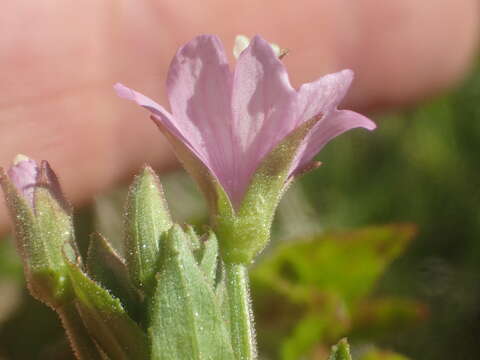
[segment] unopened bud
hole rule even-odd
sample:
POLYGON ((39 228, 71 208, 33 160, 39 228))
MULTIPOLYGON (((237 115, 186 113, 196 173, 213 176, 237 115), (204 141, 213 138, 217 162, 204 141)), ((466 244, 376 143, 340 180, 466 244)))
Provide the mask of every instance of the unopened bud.
POLYGON ((162 234, 172 226, 172 222, 161 184, 156 174, 150 167, 146 166, 143 170, 135 179, 130 188, 127 199, 125 217, 125 227, 126 261, 129 273, 134 285, 141 290, 147 292, 151 291, 154 285, 160 248, 160 241, 162 234))
POLYGON ((70 289, 67 270, 63 257, 62 250, 64 242, 70 242, 75 246, 73 241, 74 235, 70 207, 61 193, 57 178, 47 162, 43 160, 39 167, 36 161, 22 155, 16 157, 13 164, 6 174, 3 169, 0 169, 0 181, 13 222, 17 246, 24 263, 25 273, 29 288, 33 296, 51 306, 61 303, 69 297, 70 289))

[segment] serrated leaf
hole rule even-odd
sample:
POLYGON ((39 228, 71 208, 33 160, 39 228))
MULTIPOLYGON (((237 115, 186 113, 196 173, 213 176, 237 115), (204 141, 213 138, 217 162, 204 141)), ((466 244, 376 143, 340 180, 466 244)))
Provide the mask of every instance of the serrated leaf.
POLYGON ((201 237, 199 237, 192 226, 187 225, 185 231, 186 234, 190 240, 194 256, 205 275, 207 280, 214 286, 218 268, 218 260, 219 252, 217 239, 214 233, 210 230, 201 237))
POLYGON ((161 235, 171 227, 171 219, 160 182, 156 174, 150 167, 146 166, 143 170, 141 174, 136 177, 130 188, 126 203, 125 226, 125 235, 126 259, 127 265, 133 284, 140 289, 150 293, 153 289, 157 269, 161 235))
POLYGON ((87 329, 96 342, 111 360, 136 359, 140 360, 145 359, 149 359, 148 354, 148 350, 147 339, 144 333, 140 328, 126 313, 120 301, 84 273, 75 260, 71 255, 67 245, 64 252, 70 276, 77 299, 77 308, 87 329))
POLYGON ((89 276, 95 281, 101 284, 104 288, 109 290, 115 296, 120 300, 131 316, 136 317, 140 301, 139 295, 131 283, 125 261, 115 251, 105 238, 99 233, 92 234, 89 246, 87 260, 87 271, 89 276))
POLYGON ((200 238, 193 227, 190 225, 186 225, 186 227, 185 231, 188 236, 189 240, 190 238, 190 243, 194 252, 195 256, 198 258, 201 257, 200 251, 201 247, 201 242, 200 238), (197 256, 198 253, 198 257, 197 256))
POLYGON ((352 360, 352 358, 350 354, 350 350, 349 345, 346 339, 342 339, 338 344, 333 346, 328 360, 352 360))
POLYGON ((202 241, 200 265, 200 268, 203 272, 205 276, 207 281, 214 287, 218 270, 219 261, 218 252, 218 242, 216 237, 213 231, 209 231, 205 237, 202 241))
POLYGON ((226 287, 225 272, 223 266, 218 273, 219 276, 215 285, 215 295, 216 301, 219 306, 222 316, 225 321, 230 321, 230 308, 228 296, 226 287))
POLYGON ((179 226, 174 225, 162 242, 161 259, 161 267, 157 277, 158 282, 150 310, 150 323, 149 334, 151 338, 152 350, 152 360, 179 360, 234 359, 228 333, 211 285, 206 281, 204 273, 198 264, 192 252, 188 237, 179 226))
MULTIPOLYGON (((415 233, 415 228, 410 225, 392 225, 365 228, 354 231, 314 235, 294 240, 278 247, 251 272, 254 301, 259 309, 269 313, 271 307, 281 305, 275 318, 258 316, 260 332, 265 326, 270 330, 260 334, 259 339, 281 339, 282 347, 270 347, 268 343, 263 345, 278 357, 278 348, 282 350, 283 359, 297 359, 305 355, 314 345, 339 336, 359 325, 362 318, 354 311, 361 305, 388 264, 404 250, 415 233)), ((375 327, 375 320, 364 311, 366 326, 375 327)))
POLYGON ((277 249, 274 255, 262 262, 252 273, 252 282, 256 281, 274 287, 295 302, 303 302, 308 303, 312 293, 319 290, 337 293, 349 304, 359 300, 368 293, 387 265, 403 251, 415 233, 415 228, 410 225, 386 225, 388 226, 369 227, 350 232, 340 233, 329 233, 311 236, 293 241, 277 249))

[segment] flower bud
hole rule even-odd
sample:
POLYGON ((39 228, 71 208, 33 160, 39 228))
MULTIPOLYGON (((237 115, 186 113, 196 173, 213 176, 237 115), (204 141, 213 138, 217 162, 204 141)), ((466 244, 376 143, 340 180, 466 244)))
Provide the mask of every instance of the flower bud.
POLYGON ((66 265, 62 253, 62 247, 65 242, 70 242, 76 250, 73 240, 74 236, 70 207, 61 193, 60 187, 56 176, 46 161, 42 161, 39 167, 36 161, 22 155, 16 157, 7 174, 0 167, 0 181, 13 222, 17 248, 23 260, 26 278, 31 294, 39 300, 52 307, 59 305, 70 297, 70 287, 66 265))
POLYGON ((155 172, 150 167, 145 166, 141 173, 136 177, 130 188, 126 202, 125 221, 125 237, 126 261, 129 273, 134 285, 139 289, 147 293, 151 292, 155 282, 155 277, 160 248, 160 239, 163 233, 167 231, 172 225, 172 222, 161 184, 155 172))

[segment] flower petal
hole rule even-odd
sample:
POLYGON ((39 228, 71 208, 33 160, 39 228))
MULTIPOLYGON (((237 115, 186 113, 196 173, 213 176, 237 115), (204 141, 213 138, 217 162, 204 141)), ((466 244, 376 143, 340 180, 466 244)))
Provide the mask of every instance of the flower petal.
POLYGON ((238 203, 246 188, 254 171, 267 153, 271 151, 283 138, 295 128, 295 103, 297 94, 290 84, 287 73, 282 63, 277 57, 269 43, 259 36, 255 36, 246 50, 242 52, 238 60, 234 75, 232 99, 233 123, 236 145, 236 167, 233 176, 235 182, 234 185, 233 202, 238 203))
POLYGON ((24 196, 24 197, 32 208, 33 208, 35 186, 37 185, 37 180, 39 172, 39 168, 36 161, 22 155, 18 155, 14 161, 14 164, 9 168, 8 172, 8 176, 13 184, 17 189, 20 194, 24 196))
POLYGON ((366 117, 353 111, 345 110, 334 110, 334 112, 329 114, 313 128, 299 151, 297 158, 292 166, 291 175, 302 170, 327 143, 334 138, 343 133, 354 128, 364 128, 371 131, 375 129, 376 127, 375 123, 366 117))
POLYGON ((167 90, 172 112, 177 126, 195 149, 202 154, 206 165, 218 179, 227 192, 231 191, 231 175, 234 162, 233 157, 232 120, 230 103, 231 99, 232 77, 225 52, 218 37, 210 35, 203 35, 197 37, 179 49, 170 66, 167 81, 167 90))
POLYGON ((345 96, 353 80, 354 74, 352 70, 346 69, 339 72, 326 75, 313 82, 304 84, 299 88, 298 95, 297 120, 300 124, 320 114, 323 116, 323 120, 318 122, 304 141, 299 151, 296 159, 292 165, 291 174, 301 172, 313 158, 330 140, 344 132, 357 127, 362 127, 372 131, 376 126, 371 120, 355 112, 344 110, 338 111, 337 107, 345 96))
POLYGON ((300 124, 316 116, 322 113, 324 117, 328 117, 329 113, 335 109, 343 99, 349 88, 353 79, 353 71, 347 69, 339 72, 326 75, 313 82, 304 84, 300 88, 298 92, 298 99, 297 118, 300 124))
POLYGON ((183 133, 181 128, 177 127, 176 121, 168 111, 167 111, 160 105, 154 101, 138 92, 127 87, 122 84, 116 83, 114 88, 118 96, 133 101, 151 112, 155 121, 160 123, 167 128, 175 136, 187 146, 201 161, 205 162, 205 158, 204 153, 199 152, 197 148, 192 145, 191 143, 183 133))
POLYGON ((228 195, 225 190, 214 175, 198 157, 187 147, 185 143, 181 141, 174 135, 152 114, 152 118, 171 145, 175 154, 187 171, 197 183, 207 200, 208 205, 210 208, 211 214, 216 214, 220 211, 223 213, 233 214, 234 210, 232 206, 228 195))

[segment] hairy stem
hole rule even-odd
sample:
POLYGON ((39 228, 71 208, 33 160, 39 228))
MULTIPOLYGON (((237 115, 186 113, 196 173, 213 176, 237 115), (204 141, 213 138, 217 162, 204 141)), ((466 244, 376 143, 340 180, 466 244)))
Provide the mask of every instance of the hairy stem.
POLYGON ((241 264, 225 264, 226 282, 226 286, 228 298, 230 323, 230 330, 232 345, 235 355, 238 360, 251 360, 256 359, 256 349, 253 316, 251 309, 251 304, 249 290, 249 285, 248 272, 246 266, 241 264))

